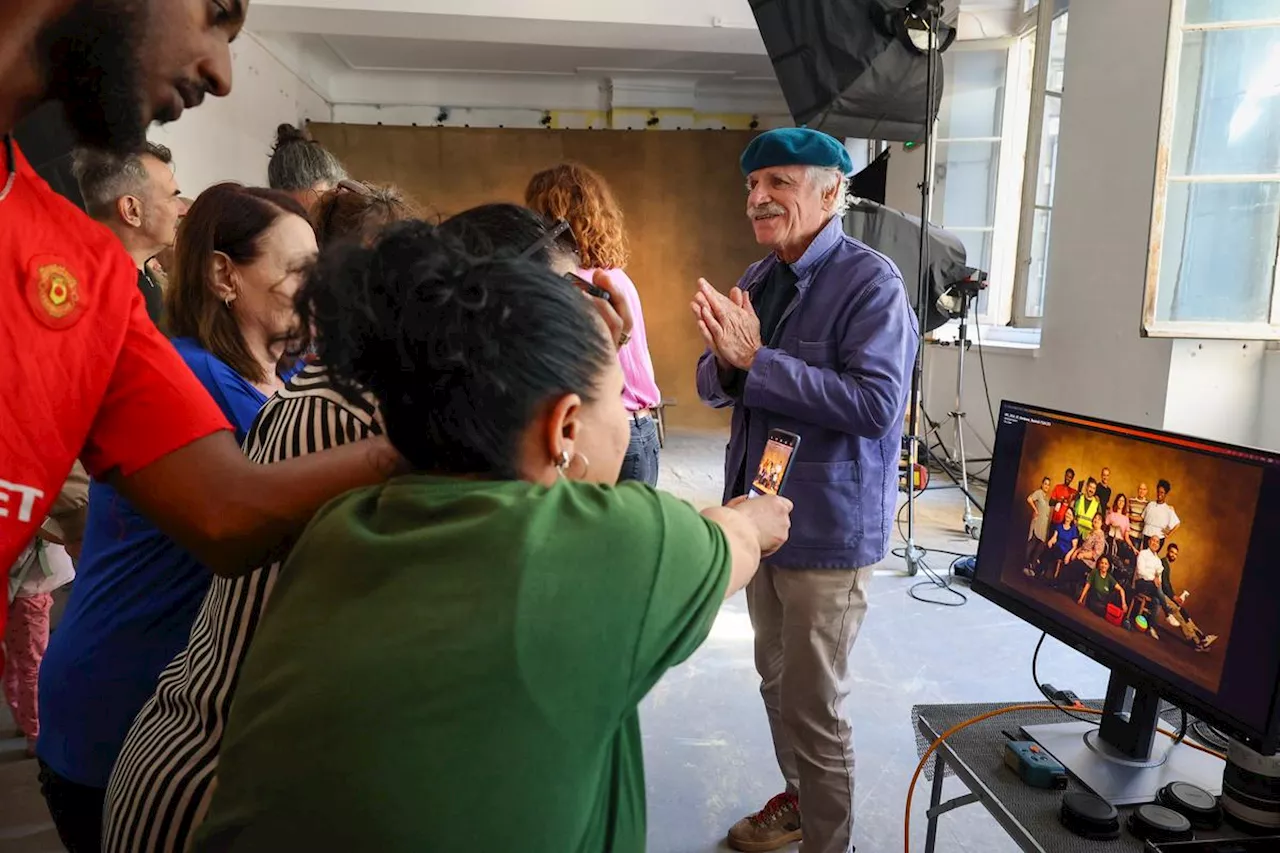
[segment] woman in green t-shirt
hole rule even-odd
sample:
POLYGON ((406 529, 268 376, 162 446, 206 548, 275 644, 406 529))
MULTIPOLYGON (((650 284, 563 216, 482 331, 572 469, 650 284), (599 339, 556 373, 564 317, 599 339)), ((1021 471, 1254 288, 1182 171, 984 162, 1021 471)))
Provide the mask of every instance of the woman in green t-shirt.
POLYGON ((216 794, 193 848, 197 851, 322 850, 641 851, 644 847, 644 787, 637 704, 667 669, 688 657, 706 637, 722 599, 746 584, 761 559, 785 541, 790 504, 767 497, 702 512, 637 482, 614 487, 629 435, 621 398, 622 375, 603 324, 582 292, 546 269, 517 259, 524 245, 496 257, 476 257, 423 222, 393 226, 371 247, 350 246, 324 256, 300 297, 300 313, 315 331, 317 354, 335 379, 370 389, 379 402, 389 437, 416 473, 335 500, 319 513, 288 559, 242 671, 223 743, 216 794))

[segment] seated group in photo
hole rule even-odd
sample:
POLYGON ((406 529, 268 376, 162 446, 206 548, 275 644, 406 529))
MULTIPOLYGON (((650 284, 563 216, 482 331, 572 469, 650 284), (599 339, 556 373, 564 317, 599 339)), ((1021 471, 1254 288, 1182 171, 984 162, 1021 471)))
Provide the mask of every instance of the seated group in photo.
POLYGON ((1168 626, 1179 629, 1184 640, 1202 653, 1219 638, 1200 629, 1185 608, 1190 591, 1175 592, 1171 578, 1171 566, 1179 557, 1179 546, 1168 539, 1181 521, 1167 499, 1173 488, 1167 479, 1158 479, 1155 501, 1149 500, 1147 483, 1140 483, 1131 501, 1123 492, 1112 497, 1109 468, 1103 467, 1099 478, 1088 477, 1079 491, 1072 487, 1076 471, 1067 468, 1062 483, 1052 486, 1050 476, 1042 477, 1040 488, 1026 498, 1032 515, 1025 554, 1024 576, 1045 580, 1051 588, 1073 596, 1078 604, 1115 625, 1142 632, 1157 640, 1156 607, 1164 611, 1168 626))

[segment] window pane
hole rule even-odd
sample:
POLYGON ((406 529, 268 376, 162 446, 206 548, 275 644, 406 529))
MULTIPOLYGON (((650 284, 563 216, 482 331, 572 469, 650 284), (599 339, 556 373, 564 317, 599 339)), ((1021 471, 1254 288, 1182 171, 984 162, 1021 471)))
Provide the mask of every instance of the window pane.
POLYGON ((1250 29, 1186 33, 1183 41, 1171 152, 1170 174, 1176 175, 1267 174, 1280 172, 1280 26, 1250 29))
POLYGON ((1045 290, 1048 274, 1049 243, 1051 230, 1051 211, 1038 209, 1034 213, 1030 265, 1027 282, 1025 313, 1028 317, 1042 317, 1045 290))
POLYGON ((1280 183, 1192 183, 1182 182, 1169 184, 1156 316, 1160 321, 1206 321, 1265 322, 1269 320, 1272 283, 1275 272, 1277 232, 1280 227, 1280 183))
POLYGON ((1214 23, 1229 21, 1264 20, 1280 17, 1280 0, 1186 0, 1185 21, 1190 24, 1214 23))
POLYGON ((939 143, 937 147, 932 219, 945 227, 990 227, 994 225, 999 151, 999 142, 966 142, 962 143, 939 143))
POLYGON ((1054 19, 1051 30, 1050 51, 1046 90, 1061 93, 1063 89, 1068 20, 1068 13, 1063 13, 1054 19))
POLYGON ((985 51, 953 51, 943 53, 944 76, 944 94, 939 113, 938 136, 942 138, 980 138, 1000 136, 1008 55, 1007 50, 985 51))
POLYGON ((966 265, 988 272, 990 268, 991 251, 993 232, 977 230, 961 230, 951 232, 964 244, 966 251, 966 265))
POLYGON ((1059 97, 1048 95, 1045 102, 1045 112, 1039 161, 1039 171, 1036 194, 1036 204, 1042 206, 1051 206, 1053 202, 1060 126, 1061 101, 1059 97))

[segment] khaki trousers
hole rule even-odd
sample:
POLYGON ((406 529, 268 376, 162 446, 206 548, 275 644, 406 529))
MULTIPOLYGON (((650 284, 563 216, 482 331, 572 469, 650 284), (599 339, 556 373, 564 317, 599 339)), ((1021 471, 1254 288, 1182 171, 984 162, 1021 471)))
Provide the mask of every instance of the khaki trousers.
POLYGON ((850 655, 867 608, 867 592, 872 568, 827 570, 787 569, 764 564, 747 588, 748 607, 755 636, 755 659, 778 762, 789 792, 799 797, 804 837, 803 853, 847 853, 852 847, 855 763, 848 700, 852 682, 850 655))

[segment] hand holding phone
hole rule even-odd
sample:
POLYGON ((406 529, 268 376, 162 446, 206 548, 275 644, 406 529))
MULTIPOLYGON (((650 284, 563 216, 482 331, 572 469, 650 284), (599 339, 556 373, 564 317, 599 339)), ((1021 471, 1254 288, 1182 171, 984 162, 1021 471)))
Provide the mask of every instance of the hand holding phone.
POLYGON ((630 341, 634 320, 629 303, 615 288, 605 271, 596 269, 591 282, 573 273, 565 273, 563 278, 581 291, 592 300, 592 304, 608 329, 616 347, 620 348, 630 341))
POLYGON ((785 498, 774 495, 762 495, 753 500, 748 496, 741 496, 727 505, 748 517, 756 529, 762 556, 767 557, 777 552, 788 539, 790 527, 790 517, 793 504, 785 498))

